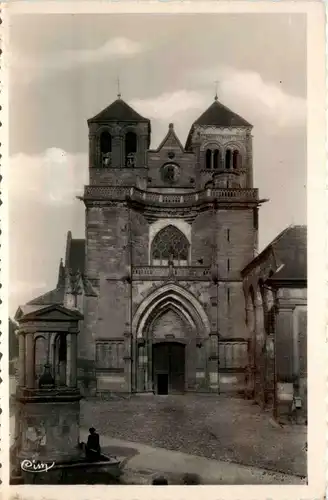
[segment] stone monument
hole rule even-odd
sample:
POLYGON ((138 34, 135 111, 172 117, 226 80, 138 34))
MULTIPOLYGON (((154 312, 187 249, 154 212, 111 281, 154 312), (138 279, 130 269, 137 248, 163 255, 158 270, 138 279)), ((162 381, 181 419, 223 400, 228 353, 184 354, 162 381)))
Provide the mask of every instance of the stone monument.
POLYGON ((76 310, 68 309, 60 305, 53 304, 49 306, 24 306, 19 309, 16 316, 19 326, 18 332, 19 350, 18 384, 16 392, 15 418, 16 450, 16 466, 21 469, 24 477, 24 468, 32 467, 36 464, 55 464, 77 459, 81 454, 79 444, 80 392, 77 386, 77 337, 79 330, 79 321, 84 317, 76 310))

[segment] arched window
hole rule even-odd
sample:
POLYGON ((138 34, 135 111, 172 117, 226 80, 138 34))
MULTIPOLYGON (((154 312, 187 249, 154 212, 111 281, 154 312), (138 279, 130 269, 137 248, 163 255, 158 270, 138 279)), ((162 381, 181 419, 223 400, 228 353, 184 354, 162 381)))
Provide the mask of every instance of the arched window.
POLYGON ((216 149, 214 152, 213 157, 213 167, 214 169, 218 169, 219 167, 219 161, 220 157, 219 150, 216 149))
POLYGON ((206 169, 211 169, 212 167, 211 163, 212 155, 212 151, 209 149, 207 149, 206 152, 206 169))
POLYGON ((241 157, 238 150, 234 150, 233 153, 233 169, 236 169, 240 167, 240 161, 241 157))
POLYGON ((225 157, 225 165, 226 169, 230 169, 231 167, 231 151, 229 148, 226 152, 225 157))
POLYGON ((133 132, 128 132, 125 137, 125 166, 128 167, 135 167, 136 165, 137 142, 137 135, 133 132))
POLYGON ((100 141, 101 164, 103 167, 107 167, 111 166, 112 141, 112 139, 111 134, 107 131, 101 132, 100 141))
POLYGON ((189 242, 185 235, 178 229, 174 226, 170 225, 160 231, 155 237, 152 243, 151 252, 152 265, 168 265, 171 260, 174 265, 181 266, 188 264, 189 248, 189 242))

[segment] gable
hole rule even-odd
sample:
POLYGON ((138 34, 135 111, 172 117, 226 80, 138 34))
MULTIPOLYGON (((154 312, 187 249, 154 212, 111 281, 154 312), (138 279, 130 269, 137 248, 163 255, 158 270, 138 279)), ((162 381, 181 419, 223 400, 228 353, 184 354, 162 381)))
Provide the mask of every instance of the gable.
POLYGON ((165 137, 159 146, 157 150, 158 152, 163 149, 177 150, 180 152, 184 152, 184 149, 174 130, 173 125, 174 124, 170 124, 169 126, 169 130, 165 137))
POLYGON ((76 321, 82 319, 83 315, 78 311, 74 309, 69 309, 63 306, 56 304, 48 306, 20 306, 16 314, 15 319, 22 321, 26 321, 31 320, 55 322, 56 321, 76 321))

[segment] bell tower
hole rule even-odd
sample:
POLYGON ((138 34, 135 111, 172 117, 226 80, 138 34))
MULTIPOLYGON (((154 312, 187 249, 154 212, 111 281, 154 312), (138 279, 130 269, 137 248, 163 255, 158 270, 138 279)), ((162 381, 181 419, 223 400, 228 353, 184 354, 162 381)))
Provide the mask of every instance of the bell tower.
POLYGON ((150 144, 150 121, 140 115, 123 100, 119 94, 117 99, 106 108, 88 121, 89 135, 89 179, 90 185, 143 185, 146 180, 146 153, 150 144))
POLYGON ((208 181, 212 180, 215 173, 216 187, 225 188, 253 188, 252 149, 252 125, 219 102, 216 94, 214 101, 208 109, 193 123, 187 139, 186 150, 193 151, 197 158, 196 162, 197 182, 199 189, 203 189, 208 181))

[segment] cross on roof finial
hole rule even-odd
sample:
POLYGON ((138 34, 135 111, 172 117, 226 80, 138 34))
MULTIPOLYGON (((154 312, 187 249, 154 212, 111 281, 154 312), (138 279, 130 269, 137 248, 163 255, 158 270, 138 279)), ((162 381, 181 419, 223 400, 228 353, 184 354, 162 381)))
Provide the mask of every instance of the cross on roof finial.
POLYGON ((117 95, 118 99, 121 99, 120 84, 120 80, 118 75, 117 80, 117 88, 118 92, 117 95))
POLYGON ((214 100, 217 101, 218 99, 218 87, 219 81, 215 81, 214 84, 215 82, 215 95, 214 100))

